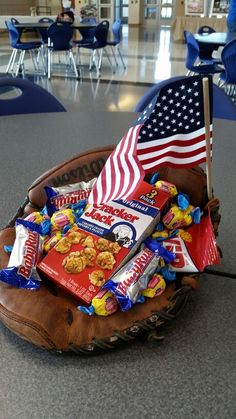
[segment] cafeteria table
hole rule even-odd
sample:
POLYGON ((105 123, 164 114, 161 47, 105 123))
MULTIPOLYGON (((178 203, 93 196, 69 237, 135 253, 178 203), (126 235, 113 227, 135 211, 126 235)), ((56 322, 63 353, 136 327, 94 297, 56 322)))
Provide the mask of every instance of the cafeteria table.
POLYGON ((204 35, 194 34, 195 39, 196 39, 199 44, 209 44, 214 45, 217 47, 224 46, 229 42, 232 40, 236 39, 236 33, 234 32, 214 32, 208 35, 204 35))
MULTIPOLYGON (((235 273, 236 224, 235 219, 236 197, 234 188, 236 175, 235 154, 236 145, 235 140, 236 122, 215 119, 213 126, 213 183, 215 196, 219 197, 222 219, 219 229, 218 243, 223 251, 222 265, 218 268, 223 274, 201 275, 199 290, 193 293, 182 314, 162 332, 166 339, 160 344, 145 342, 136 342, 123 349, 89 358, 68 354, 57 355, 40 349, 22 340, 0 324, 1 367, 0 372, 1 391, 0 402, 2 419, 22 418, 27 419, 41 418, 62 419, 88 418, 93 419, 99 417, 118 419, 141 417, 151 419, 157 418, 234 419, 236 412, 235 385, 235 368, 236 280, 225 275, 225 271, 235 273)), ((1 187, 0 222, 3 227, 24 199, 28 186, 46 170, 74 155, 92 148, 117 143, 138 116, 134 113, 110 112, 68 112, 64 113, 35 114, 0 117, 0 167, 1 187)))
MULTIPOLYGON (((18 28, 27 29, 47 29, 51 26, 52 22, 24 22, 20 23, 14 25, 18 28)), ((86 28, 92 28, 97 26, 96 24, 78 23, 74 23, 69 25, 75 29, 86 28)), ((69 24, 68 22, 67 24, 69 24)))

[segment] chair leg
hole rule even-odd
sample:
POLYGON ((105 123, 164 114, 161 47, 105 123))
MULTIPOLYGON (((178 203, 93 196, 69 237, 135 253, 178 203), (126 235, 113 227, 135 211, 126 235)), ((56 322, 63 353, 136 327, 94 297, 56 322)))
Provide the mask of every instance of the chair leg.
POLYGON ((38 68, 37 65, 34 54, 34 51, 33 50, 29 50, 29 51, 32 61, 34 69, 35 73, 36 72, 38 68))
POLYGON ((15 53, 13 59, 10 69, 10 72, 13 73, 14 66, 18 51, 19 50, 15 49, 15 53))
POLYGON ((79 76, 78 71, 76 65, 73 53, 70 49, 70 57, 72 64, 76 77, 77 79, 79 76))
POLYGON ((116 47, 119 55, 124 68, 125 70, 126 68, 126 66, 124 62, 123 57, 118 46, 116 47))
POLYGON ((108 53, 106 48, 104 47, 103 49, 106 56, 112 69, 113 73, 115 73, 115 69, 114 71, 113 66, 108 53))
POLYGON ((89 71, 92 71, 94 64, 97 70, 97 66, 95 62, 96 50, 91 50, 90 58, 89 67, 89 71))
POLYGON ((69 51, 65 51, 65 58, 66 70, 66 72, 68 68, 70 71, 71 63, 69 53, 69 51))
POLYGON ((7 67, 5 73, 8 74, 9 72, 10 67, 13 68, 15 59, 17 53, 17 49, 14 48, 12 51, 7 67))
POLYGON ((98 68, 99 73, 100 72, 102 64, 103 50, 103 48, 101 48, 99 53, 98 68))
POLYGON ((23 63, 25 54, 25 50, 21 50, 19 59, 17 65, 17 67, 15 75, 17 77, 19 73, 20 70, 20 68, 24 76, 24 68, 23 63))
POLYGON ((50 49, 48 49, 48 57, 47 61, 48 65, 48 72, 47 70, 48 75, 48 79, 52 78, 51 77, 51 55, 52 53, 50 49))
POLYGON ((110 46, 112 53, 116 66, 118 66, 118 62, 116 58, 116 54, 115 54, 113 46, 112 45, 110 46))
POLYGON ((79 66, 81 66, 81 60, 80 49, 78 45, 76 55, 76 64, 79 66))
POLYGON ((45 60, 44 48, 40 47, 38 50, 39 55, 40 55, 43 67, 43 74, 46 75, 47 73, 47 64, 45 60))

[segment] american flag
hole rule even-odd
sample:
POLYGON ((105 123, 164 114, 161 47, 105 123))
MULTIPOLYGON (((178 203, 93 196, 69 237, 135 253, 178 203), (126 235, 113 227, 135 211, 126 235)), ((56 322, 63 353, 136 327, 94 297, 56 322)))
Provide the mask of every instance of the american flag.
MULTIPOLYGON (((197 165, 206 161, 206 149, 202 76, 194 76, 177 80, 164 86, 140 116, 133 127, 129 129, 108 159, 89 196, 89 202, 97 204, 118 199, 125 199, 129 198, 147 173, 155 171, 159 166, 184 167, 189 167, 197 165)), ((212 101, 212 80, 209 76, 210 106, 212 101)), ((210 115, 210 130, 211 136, 210 141, 212 144, 212 115, 210 115)))

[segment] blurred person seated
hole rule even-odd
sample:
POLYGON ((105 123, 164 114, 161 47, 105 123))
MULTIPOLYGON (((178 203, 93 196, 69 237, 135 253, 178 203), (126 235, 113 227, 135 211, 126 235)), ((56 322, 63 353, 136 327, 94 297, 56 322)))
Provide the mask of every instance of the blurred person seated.
POLYGON ((74 13, 71 11, 65 11, 67 12, 62 12, 57 15, 56 22, 61 23, 68 23, 73 24, 74 22, 74 13))

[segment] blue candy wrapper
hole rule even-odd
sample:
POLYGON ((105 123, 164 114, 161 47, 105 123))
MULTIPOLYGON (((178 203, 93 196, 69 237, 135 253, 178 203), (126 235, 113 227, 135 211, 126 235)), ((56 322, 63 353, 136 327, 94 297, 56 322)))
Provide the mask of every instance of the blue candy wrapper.
POLYGON ((172 271, 169 270, 168 266, 165 266, 161 268, 159 272, 167 282, 172 282, 176 280, 176 272, 172 271))
POLYGON ((7 253, 11 253, 13 248, 13 246, 8 245, 10 246, 5 245, 4 247, 4 251, 7 253))
POLYGON ((50 235, 51 231, 51 221, 48 219, 43 220, 40 224, 22 219, 17 219, 16 221, 16 225, 19 224, 23 225, 25 227, 31 231, 36 232, 41 235, 50 235))
POLYGON ((182 210, 186 210, 190 203, 188 195, 187 195, 183 193, 179 193, 176 198, 176 200, 178 207, 182 210))
POLYGON ((171 263, 175 258, 176 260, 176 255, 173 253, 164 248, 156 239, 151 239, 149 236, 144 242, 145 246, 155 254, 155 255, 163 258, 166 264, 171 263))
POLYGON ((158 181, 159 177, 159 173, 157 172, 155 172, 152 176, 149 182, 152 186, 153 185, 158 181))
POLYGON ((27 279, 26 279, 21 275, 18 272, 18 268, 16 267, 10 267, 0 271, 0 280, 4 282, 17 288, 36 290, 36 289, 40 288, 40 282, 38 277, 37 276, 37 272, 36 275, 37 279, 33 277, 35 276, 34 275, 32 271, 32 276, 27 279))

